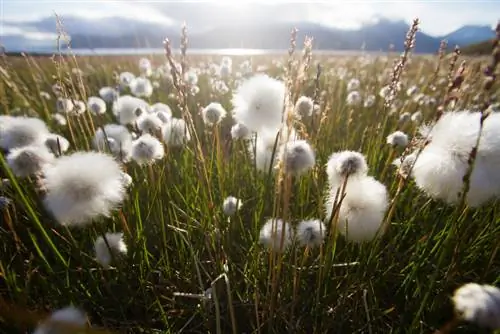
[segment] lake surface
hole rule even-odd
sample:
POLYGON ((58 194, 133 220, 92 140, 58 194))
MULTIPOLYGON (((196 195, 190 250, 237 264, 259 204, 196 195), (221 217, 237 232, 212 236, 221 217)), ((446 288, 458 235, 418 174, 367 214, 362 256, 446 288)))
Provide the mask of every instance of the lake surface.
MULTIPOLYGON (((80 49, 62 50, 63 54, 72 53, 76 55, 87 56, 109 56, 132 55, 153 55, 164 54, 165 52, 163 48, 96 48, 94 49, 80 49)), ((288 53, 288 50, 278 49, 260 49, 238 48, 229 48, 225 49, 187 49, 188 54, 197 55, 215 55, 219 56, 223 55, 232 56, 248 56, 271 55, 284 55, 288 53)), ((313 50, 313 54, 320 55, 343 56, 359 56, 368 53, 360 50, 313 50)), ((40 49, 42 50, 30 50, 26 53, 33 53, 51 55, 58 52, 55 50, 40 49)), ((372 55, 383 54, 387 54, 384 52, 370 52, 368 54, 372 55)), ((174 54, 179 54, 180 50, 173 50, 174 54)), ((297 54, 301 52, 301 50, 296 50, 297 54)), ((15 50, 7 50, 9 51, 16 52, 15 50)))

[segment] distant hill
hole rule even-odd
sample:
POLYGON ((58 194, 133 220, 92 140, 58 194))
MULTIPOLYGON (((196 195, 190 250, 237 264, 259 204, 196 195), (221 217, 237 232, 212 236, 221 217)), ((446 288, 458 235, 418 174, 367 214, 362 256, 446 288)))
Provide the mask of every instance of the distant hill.
POLYGON ((492 48, 492 39, 490 39, 479 43, 475 43, 462 48, 461 49, 462 54, 471 55, 486 55, 491 54, 492 48))
POLYGON ((466 25, 442 37, 442 39, 445 39, 454 44, 457 44, 461 46, 469 45, 490 39, 494 38, 495 33, 491 26, 484 26, 466 25))
MULTIPOLYGON (((245 48, 288 49, 290 32, 293 27, 299 28, 298 45, 301 45, 306 35, 314 37, 314 45, 315 49, 340 50, 360 50, 363 46, 366 51, 386 51, 392 44, 397 52, 403 50, 405 37, 410 25, 406 22, 381 19, 374 23, 366 24, 358 29, 337 29, 316 24, 303 22, 290 23, 278 22, 242 22, 238 25, 225 26, 221 24, 212 26, 196 25, 192 27, 188 24, 189 43, 191 48, 245 48)), ((83 48, 87 49, 100 48, 123 48, 162 47, 163 40, 167 37, 171 40, 174 46, 178 46, 180 28, 176 25, 143 22, 124 18, 108 18, 104 20, 98 20, 67 16, 63 18, 64 31, 70 35, 72 48, 83 48)), ((486 26, 465 26, 440 38, 418 31, 415 52, 433 53, 437 52, 441 39, 448 39, 450 48, 456 44, 463 46, 493 37, 493 30, 486 26)), ((1 42, 8 51, 36 51, 42 48, 54 48, 55 42, 51 39, 33 41, 21 35, 4 36, 1 42)), ((30 22, 5 22, 5 24, 30 32, 53 33, 57 30, 54 18, 45 18, 30 22)))

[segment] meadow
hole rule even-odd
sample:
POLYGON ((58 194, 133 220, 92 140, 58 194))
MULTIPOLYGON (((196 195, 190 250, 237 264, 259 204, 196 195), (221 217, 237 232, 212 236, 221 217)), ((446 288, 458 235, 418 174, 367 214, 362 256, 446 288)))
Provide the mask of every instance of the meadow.
POLYGON ((30 333, 52 312, 72 305, 86 314, 85 329, 62 330, 57 333, 491 333, 491 329, 460 319, 450 296, 465 282, 500 285, 500 207, 496 198, 500 188, 497 160, 474 164, 498 157, 500 131, 495 102, 500 85, 485 70, 492 58, 472 58, 436 50, 436 55, 413 55, 410 32, 405 53, 335 57, 314 54, 314 41, 306 41, 303 51, 297 49, 292 35, 289 55, 276 56, 233 57, 189 55, 188 44, 181 54, 156 55, 149 57, 3 56, 0 60, 0 139, 1 211, 0 238, 0 328, 3 333, 30 333), (32 150, 19 162, 23 145, 9 145, 14 141, 28 142, 32 150), (405 159, 413 152, 418 155, 408 171, 405 159), (478 122, 455 121, 464 112, 478 122), (483 134, 492 145, 484 148, 477 139, 483 134), (335 152, 344 152, 347 166, 341 162, 335 152), (434 155, 417 164, 432 147, 434 155), (268 129, 278 118, 280 126, 268 129), (85 182, 94 187, 87 194, 85 182), (431 132, 437 123, 441 132, 431 132))

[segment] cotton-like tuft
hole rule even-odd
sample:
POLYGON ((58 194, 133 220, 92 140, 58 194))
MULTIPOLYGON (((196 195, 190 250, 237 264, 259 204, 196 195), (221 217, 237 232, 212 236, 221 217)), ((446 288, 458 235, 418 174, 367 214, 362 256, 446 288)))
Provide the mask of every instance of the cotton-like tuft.
POLYGON ((223 205, 223 210, 224 214, 228 216, 232 216, 241 208, 242 204, 241 200, 238 199, 232 196, 229 196, 224 200, 223 205))
POLYGON ((151 164, 158 160, 162 159, 164 155, 164 149, 162 143, 158 139, 154 137, 149 134, 144 134, 132 143, 132 147, 131 156, 134 161, 141 165, 144 164, 151 164))
POLYGON ((122 88, 126 88, 129 87, 131 82, 135 79, 135 75, 129 72, 122 72, 121 74, 120 72, 119 79, 120 85, 122 88))
POLYGON ((308 247, 314 247, 318 246, 322 243, 326 233, 325 226, 320 220, 316 219, 314 220, 306 220, 302 221, 298 224, 296 232, 296 236, 298 240, 300 245, 308 247))
POLYGON ((163 124, 162 120, 155 114, 147 113, 143 113, 137 120, 136 122, 139 129, 142 133, 150 133, 154 134, 159 131, 160 131, 163 124))
MULTIPOLYGON (((418 187, 431 197, 435 199, 440 199, 450 204, 456 204, 460 198, 459 194, 463 189, 463 178, 467 170, 469 155, 476 143, 479 132, 481 113, 462 111, 460 112, 445 113, 434 126, 427 126, 422 128, 421 135, 431 141, 423 149, 417 160, 413 169, 413 176, 418 187)), ((491 114, 484 122, 483 130, 476 156, 474 167, 470 180, 470 188, 465 200, 469 206, 477 207, 500 195, 500 174, 497 169, 500 164, 500 138, 497 133, 500 126, 500 114, 491 114)))
POLYGON ((410 154, 400 158, 394 160, 392 164, 395 165, 398 169, 398 174, 402 176, 403 178, 407 178, 410 174, 411 173, 417 157, 417 152, 414 152, 410 154))
MULTIPOLYGON (((186 72, 184 78, 185 81, 187 85, 192 87, 197 85, 198 81, 198 76, 194 70, 189 70, 191 71, 186 72)), ((195 95, 194 93, 193 95, 195 95)))
MULTIPOLYGON (((341 234, 345 235, 348 240, 356 242, 360 242, 372 240, 376 235, 383 221, 388 205, 388 194, 385 186, 371 177, 367 176, 361 176, 354 178, 349 178, 345 188, 345 196, 342 201, 339 212, 339 217, 337 229, 341 234)), ((331 219, 332 211, 336 195, 343 184, 331 184, 325 203, 326 215, 327 222, 331 219)))
POLYGON ((6 122, 0 126, 0 146, 6 150, 12 150, 10 149, 26 146, 41 146, 49 132, 45 123, 41 120, 37 118, 21 117, 13 117, 9 118, 3 118, 1 122, 6 122))
POLYGON ((73 112, 75 107, 75 105, 71 99, 63 98, 61 97, 56 100, 56 109, 58 113, 64 114, 68 114, 73 112))
POLYGON ((137 77, 131 81, 129 85, 131 93, 135 96, 138 97, 143 97, 147 98, 151 96, 153 92, 153 87, 149 79, 141 77, 137 77))
POLYGON ((408 144, 408 137, 404 132, 400 131, 396 131, 388 136, 386 140, 389 145, 403 148, 407 146, 408 144))
POLYGON ((35 330, 32 334, 59 334, 78 333, 85 330, 86 325, 88 320, 86 314, 82 311, 72 306, 70 306, 56 311, 52 313, 50 317, 42 322, 35 330))
POLYGON ((301 96, 296 102, 294 111, 295 113, 299 118, 311 116, 313 112, 314 103, 312 99, 308 97, 304 96, 301 96))
POLYGON ((26 177, 34 175, 41 172, 44 166, 53 162, 55 158, 45 147, 35 146, 26 146, 18 148, 12 149, 6 157, 7 163, 14 174, 19 177, 26 177))
POLYGON ((152 66, 150 61, 146 58, 141 58, 139 61, 139 69, 141 74, 145 76, 150 76, 152 73, 152 66))
POLYGON ((96 261, 105 269, 109 269, 112 259, 127 253, 127 247, 123 239, 123 233, 105 233, 106 242, 102 236, 97 238, 94 244, 94 248, 96 257, 96 261))
POLYGON ((272 251, 277 252, 281 252, 285 250, 291 244, 292 240, 292 231, 290 225, 282 220, 273 218, 268 220, 262 228, 260 232, 259 239, 260 243, 267 247, 272 251))
POLYGON ((412 122, 416 123, 420 123, 422 121, 423 117, 422 112, 420 111, 416 111, 416 112, 412 114, 410 118, 412 122))
POLYGON ((102 87, 99 91, 99 96, 107 103, 111 103, 115 101, 118 97, 119 95, 117 91, 113 87, 109 87, 105 86, 107 87, 102 87))
POLYGON ((77 100, 78 101, 74 101, 74 105, 73 112, 75 115, 80 115, 84 113, 87 109, 86 110, 86 105, 83 101, 77 100))
POLYGON ((124 172, 121 173, 123 183, 126 188, 130 187, 132 185, 133 181, 132 177, 128 174, 124 172))
POLYGON ((242 139, 250 139, 251 137, 251 132, 244 124, 238 123, 231 127, 231 136, 233 140, 242 139))
POLYGON ((72 226, 83 226, 102 216, 109 216, 113 210, 119 206, 124 199, 125 189, 119 164, 110 156, 102 153, 92 152, 78 152, 71 155, 58 158, 53 164, 46 166, 43 171, 45 177, 44 182, 46 193, 43 203, 46 208, 60 224, 72 226))
POLYGON ((93 141, 94 149, 105 152, 109 150, 112 154, 119 157, 123 160, 127 160, 130 154, 132 146, 132 136, 128 129, 122 125, 112 124, 104 125, 104 129, 100 127, 96 132, 93 141))
POLYGON ((113 112, 117 117, 120 124, 133 124, 139 116, 145 112, 150 106, 143 100, 129 95, 125 95, 119 97, 113 104, 113 112))
POLYGON ((455 291, 452 299, 456 314, 463 320, 468 321, 484 328, 495 330, 500 329, 500 289, 494 286, 488 285, 481 285, 474 283, 469 283, 462 286, 455 291))
POLYGON ((329 159, 327 165, 327 173, 330 184, 335 184, 343 182, 344 178, 348 176, 349 178, 354 177, 363 176, 367 176, 368 168, 365 157, 361 153, 352 151, 343 151, 341 152, 337 152, 332 154, 329 159))
POLYGON ((257 132, 267 128, 276 131, 281 127, 284 109, 285 93, 285 84, 281 81, 268 77, 267 75, 259 74, 243 82, 237 90, 236 94, 233 95, 232 102, 234 107, 233 114, 237 122, 245 124, 250 130, 257 132))
POLYGON ((219 123, 226 115, 226 110, 222 107, 223 106, 219 103, 212 102, 201 111, 202 116, 203 120, 206 125, 214 125, 219 123))
POLYGON ((419 90, 417 86, 416 85, 412 85, 414 86, 409 87, 406 92, 407 96, 409 96, 409 97, 414 95, 419 92, 417 91, 419 90))
POLYGON ((351 92, 359 89, 360 85, 360 81, 358 79, 354 78, 348 82, 347 89, 347 91, 351 92))
POLYGON ((87 105, 89 111, 95 115, 100 115, 105 113, 106 111, 106 104, 104 100, 98 97, 97 97, 91 96, 93 97, 89 97, 87 105))
POLYGON ((70 145, 69 141, 65 138, 59 135, 55 134, 49 134, 46 138, 45 142, 45 146, 47 147, 49 151, 56 155, 60 155, 68 150, 70 145))
POLYGON ((164 142, 169 146, 176 147, 184 146, 187 142, 191 140, 191 136, 188 128, 186 123, 183 119, 173 118, 172 117, 171 121, 165 124, 162 129, 162 134, 164 142))
POLYGON ((375 103, 376 99, 374 95, 368 95, 365 100, 363 105, 365 108, 369 108, 373 106, 375 103))
POLYGON ((352 106, 357 106, 362 102, 362 98, 359 92, 357 91, 351 91, 347 96, 346 101, 347 105, 352 106))
POLYGON ((296 140, 294 141, 290 141, 284 145, 281 150, 280 159, 283 162, 286 172, 293 174, 298 175, 302 174, 310 169, 314 166, 315 162, 315 154, 313 150, 309 144, 304 140, 296 140))

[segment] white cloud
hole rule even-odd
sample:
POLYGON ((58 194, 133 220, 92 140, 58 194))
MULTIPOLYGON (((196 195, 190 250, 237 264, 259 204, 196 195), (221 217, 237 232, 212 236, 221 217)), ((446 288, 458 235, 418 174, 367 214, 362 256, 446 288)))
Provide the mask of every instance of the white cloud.
POLYGON ((53 33, 45 32, 41 32, 33 30, 29 27, 18 27, 2 25, 0 29, 0 36, 18 36, 26 39, 38 41, 45 41, 54 40, 57 38, 57 34, 53 33))

